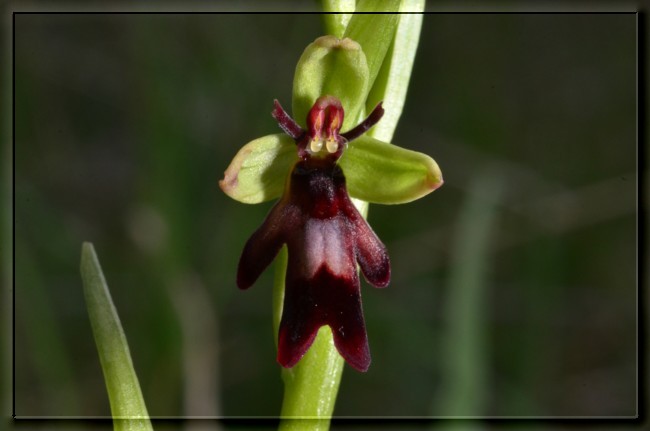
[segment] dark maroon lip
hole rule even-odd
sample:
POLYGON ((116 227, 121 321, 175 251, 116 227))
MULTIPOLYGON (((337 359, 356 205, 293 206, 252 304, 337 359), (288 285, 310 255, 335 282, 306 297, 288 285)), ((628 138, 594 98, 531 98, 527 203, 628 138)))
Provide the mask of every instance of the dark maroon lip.
MULTIPOLYGON (((343 109, 338 101, 329 95, 317 100, 307 119, 308 130, 304 130, 285 112, 276 100, 273 114, 281 128, 296 141, 300 158, 293 168, 283 196, 272 208, 261 226, 254 232, 245 245, 238 267, 237 282, 240 289, 248 289, 273 260, 283 245, 287 245, 289 258, 285 283, 284 305, 279 332, 277 361, 284 367, 292 367, 302 358, 311 345, 320 327, 327 325, 331 328, 336 348, 344 359, 357 370, 366 371, 370 364, 370 355, 361 303, 360 286, 357 265, 368 282, 377 287, 385 287, 390 281, 390 263, 386 248, 352 203, 347 191, 344 173, 336 163, 347 143, 346 133, 339 134, 343 119, 343 109), (330 140, 338 145, 335 151, 321 149, 317 154, 308 148, 313 139, 330 140)), ((347 133, 354 138, 366 131, 380 119, 383 111, 380 103, 367 119, 347 133)))

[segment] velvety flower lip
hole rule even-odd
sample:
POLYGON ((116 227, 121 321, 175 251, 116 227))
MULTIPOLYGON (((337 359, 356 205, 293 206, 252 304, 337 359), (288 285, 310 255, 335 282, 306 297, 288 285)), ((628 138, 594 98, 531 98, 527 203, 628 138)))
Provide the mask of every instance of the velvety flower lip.
POLYGON ((381 102, 361 124, 344 133, 340 133, 344 117, 344 111, 339 100, 329 95, 318 98, 307 116, 307 130, 302 129, 284 110, 276 99, 273 115, 282 129, 296 142, 299 159, 291 171, 283 195, 245 245, 238 267, 237 284, 242 290, 250 287, 275 257, 284 243, 288 249, 288 265, 285 283, 286 289, 278 340, 278 362, 285 367, 293 367, 309 349, 320 327, 326 325, 330 326, 336 348, 346 361, 357 370, 366 372, 371 362, 362 308, 357 263, 367 282, 377 287, 386 287, 390 279, 390 263, 386 248, 349 199, 344 172, 337 163, 349 141, 358 137, 377 123, 383 114, 381 102))

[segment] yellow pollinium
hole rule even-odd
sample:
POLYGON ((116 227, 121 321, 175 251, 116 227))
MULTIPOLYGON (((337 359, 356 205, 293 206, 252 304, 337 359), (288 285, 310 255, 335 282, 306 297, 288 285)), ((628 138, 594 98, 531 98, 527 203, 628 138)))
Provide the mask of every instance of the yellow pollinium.
POLYGON ((312 139, 310 145, 310 149, 312 153, 316 153, 320 152, 323 146, 323 141, 319 139, 312 139))
POLYGON ((327 151, 330 153, 335 153, 338 149, 338 143, 332 138, 331 138, 327 140, 326 145, 327 151))
POLYGON ((311 140, 309 147, 310 151, 314 154, 321 152, 324 146, 328 153, 334 153, 338 150, 339 146, 337 142, 332 138, 325 140, 315 138, 311 140))

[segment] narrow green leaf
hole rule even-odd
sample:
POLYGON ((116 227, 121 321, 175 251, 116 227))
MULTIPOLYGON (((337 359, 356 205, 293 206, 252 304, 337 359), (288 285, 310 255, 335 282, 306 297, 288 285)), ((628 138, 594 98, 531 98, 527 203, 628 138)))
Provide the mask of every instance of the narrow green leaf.
POLYGON ((323 0, 323 17, 325 29, 327 34, 342 38, 353 12, 355 11, 355 0, 323 0))
MULTIPOLYGON (((380 122, 369 132, 370 136, 387 142, 391 142, 395 128, 401 115, 405 101, 415 56, 420 36, 422 21, 422 14, 417 13, 399 15, 399 19, 395 36, 368 96, 366 107, 368 113, 382 100, 385 113, 380 122)), ((401 3, 399 12, 424 12, 425 0, 408 0, 401 3)))
POLYGON ((373 203, 390 204, 406 203, 419 198, 431 192, 443 184, 442 174, 436 162, 430 157, 422 153, 405 149, 367 136, 363 136, 350 143, 339 162, 345 174, 349 193, 352 197, 373 203))
POLYGON ((92 243, 84 243, 82 247, 81 260, 81 274, 83 282, 84 294, 93 332, 101 363, 110 403, 115 430, 153 430, 151 424, 131 358, 127 341, 92 243))
POLYGON ((298 158, 295 144, 292 138, 284 134, 272 134, 252 141, 240 149, 224 174, 224 179, 219 181, 220 188, 230 197, 240 202, 252 204, 267 201, 278 197, 282 194, 287 176, 298 158))
MULTIPOLYGON (((356 12, 350 20, 346 29, 344 36, 353 40, 360 44, 367 59, 370 89, 375 81, 386 54, 395 34, 399 16, 395 13, 375 13, 377 12, 398 11, 400 6, 400 0, 359 0, 357 3, 356 12)), ((364 99, 368 96, 364 95, 364 99)))
POLYGON ((355 41, 347 38, 339 39, 334 36, 321 36, 307 47, 300 58, 296 67, 293 84, 292 111, 294 119, 305 128, 307 115, 317 98, 327 94, 336 97, 340 100, 345 112, 345 116, 342 131, 348 130, 355 125, 360 114, 364 109, 366 96, 369 90, 368 69, 366 58, 359 44, 355 41))

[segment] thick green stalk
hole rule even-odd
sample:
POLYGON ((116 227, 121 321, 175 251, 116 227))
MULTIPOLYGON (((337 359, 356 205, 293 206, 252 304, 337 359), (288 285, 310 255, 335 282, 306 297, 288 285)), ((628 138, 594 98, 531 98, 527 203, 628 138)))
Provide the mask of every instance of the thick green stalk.
POLYGON ((91 243, 84 243, 82 247, 81 262, 81 274, 83 282, 84 294, 94 336, 98 351, 108 393, 115 430, 142 431, 152 430, 151 424, 131 358, 127 341, 96 254, 91 243))
POLYGON ((323 11, 326 12, 323 16, 324 26, 327 34, 342 38, 345 31, 355 9, 356 0, 323 0, 323 11))

